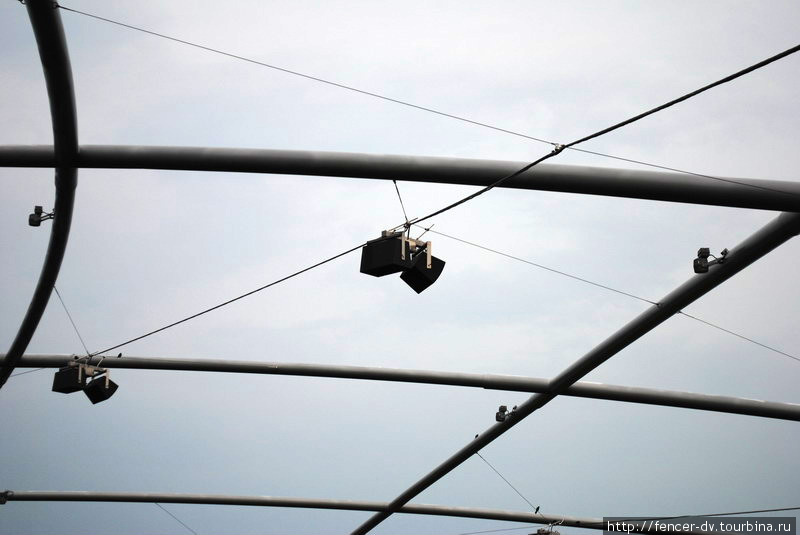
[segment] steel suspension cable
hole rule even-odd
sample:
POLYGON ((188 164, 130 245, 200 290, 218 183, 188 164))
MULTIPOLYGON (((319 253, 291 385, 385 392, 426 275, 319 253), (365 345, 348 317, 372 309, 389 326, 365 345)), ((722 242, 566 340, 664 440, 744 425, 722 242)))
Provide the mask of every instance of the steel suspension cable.
POLYGON ((330 262, 348 254, 361 248, 364 244, 359 245, 302 269, 291 274, 233 298, 169 324, 141 335, 99 351, 95 352, 90 355, 92 357, 124 346, 168 329, 213 311, 235 302, 295 277, 306 272, 330 262))

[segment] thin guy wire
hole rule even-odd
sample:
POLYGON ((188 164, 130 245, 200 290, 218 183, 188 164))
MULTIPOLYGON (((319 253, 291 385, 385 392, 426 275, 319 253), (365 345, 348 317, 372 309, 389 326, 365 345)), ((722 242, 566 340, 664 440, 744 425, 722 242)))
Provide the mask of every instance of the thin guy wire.
MULTIPOLYGON (((87 356, 92 357, 75 323, 61 295, 54 284, 53 288, 73 327, 83 347, 86 352, 87 356)), ((8 378, 35 372, 43 370, 48 368, 37 368, 21 372, 15 373, 10 375, 8 378)))
POLYGON ((397 193, 400 204, 402 209, 406 224, 408 224, 409 219, 408 218, 404 205, 397 183, 397 181, 393 179, 393 183, 397 193))
POLYGON ((658 169, 694 176, 736 185, 750 187, 759 190, 793 196, 798 196, 796 193, 755 184, 743 182, 728 178, 717 177, 709 175, 657 164, 650 163, 639 160, 617 156, 602 153, 585 149, 573 147, 567 147, 567 150, 571 150, 617 160, 655 168, 658 169))
POLYGON ((427 228, 420 225, 414 225, 433 233, 478 248, 545 270, 588 284, 648 303, 652 305, 657 305, 658 303, 648 299, 608 286, 586 279, 549 267, 506 253, 469 241, 438 231, 427 228))
POLYGON ((47 369, 47 368, 42 367, 44 368, 38 368, 25 371, 16 373, 10 375, 9 378, 35 372, 47 369))
POLYGON ((435 109, 415 104, 328 80, 318 77, 252 59, 177 38, 117 21, 67 7, 59 4, 59 8, 69 11, 134 30, 211 52, 304 78, 343 89, 386 101, 464 122, 539 142, 554 145, 552 142, 470 119, 440 111, 435 109))
POLYGON ((178 522, 188 530, 195 535, 198 535, 197 532, 182 521, 176 516, 164 507, 159 503, 158 502, 154 502, 154 504, 160 508, 178 522))
POLYGON ((425 228, 423 232, 417 237, 418 240, 425 234, 429 231, 431 230, 434 225, 435 224, 431 224, 428 228, 425 228))
POLYGON ((724 332, 774 352, 800 362, 800 358, 757 341, 712 323, 700 318, 681 311, 678 313, 697 321, 724 332))
MULTIPOLYGON (((459 242, 497 254, 542 269, 576 280, 648 303, 652 305, 658 305, 658 303, 633 294, 561 271, 539 264, 472 242, 418 225, 417 226, 431 232, 459 242)), ((800 358, 722 327, 701 318, 679 311, 678 313, 711 327, 715 328, 766 349, 800 362, 800 358)))
POLYGON ((538 507, 533 504, 507 479, 487 460, 479 453, 481 452, 476 452, 476 455, 479 457, 512 489, 534 510, 538 507))
POLYGON ((90 353, 76 325, 65 303, 56 286, 54 284, 53 288, 73 327, 87 355, 90 356, 90 353))
MULTIPOLYGON (((404 101, 321 78, 223 51, 149 30, 57 4, 61 9, 130 29, 225 56, 279 71, 368 96, 441 116, 500 132, 558 147, 558 143, 460 116, 404 101)), ((570 144, 564 148, 603 157, 704 178, 788 195, 797 196, 795 193, 708 175, 693 172, 608 154, 574 147, 570 144)))
POLYGON ((359 243, 359 245, 305 268, 253 290, 192 315, 121 343, 91 354, 90 357, 116 349, 147 337, 198 317, 273 286, 327 263, 346 255, 360 248, 364 245, 359 243))

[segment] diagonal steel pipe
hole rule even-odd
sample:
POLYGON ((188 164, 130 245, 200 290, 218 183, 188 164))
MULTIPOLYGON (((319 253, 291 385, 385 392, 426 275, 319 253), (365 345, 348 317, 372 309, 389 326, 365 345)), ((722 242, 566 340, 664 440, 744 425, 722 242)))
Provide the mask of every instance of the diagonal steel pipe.
MULTIPOLYGON (((339 365, 199 359, 146 358, 127 356, 119 359, 115 358, 103 359, 103 366, 108 368, 240 373, 373 380, 469 387, 497 390, 538 393, 547 392, 550 383, 547 379, 508 375, 470 373, 339 365)), ((577 382, 566 389, 562 395, 577 397, 693 409, 770 418, 800 422, 800 404, 774 402, 734 397, 585 382, 577 382)), ((51 355, 24 355, 16 367, 35 368, 53 368, 65 366, 75 355, 55 354, 51 355)))
POLYGON ((800 213, 783 213, 731 250, 724 263, 712 266, 708 273, 696 275, 642 313, 551 380, 546 392, 533 395, 508 416, 506 420, 495 424, 392 500, 388 509, 377 513, 353 531, 352 535, 365 535, 408 502, 535 411, 566 391, 571 385, 642 336, 694 301, 788 240, 800 233, 800 213))
POLYGON ((55 167, 55 191, 54 216, 49 243, 40 276, 27 311, 15 337, 0 367, 0 389, 5 384, 28 345, 37 327, 49 300, 63 260, 70 231, 77 179, 76 158, 78 149, 76 109, 71 69, 64 32, 59 13, 52 0, 27 0, 26 5, 34 32, 44 72, 50 106, 54 140, 53 155, 49 167, 55 167))
MULTIPOLYGON (((79 148, 78 166, 84 168, 118 168, 241 172, 381 179, 485 186, 521 168, 531 162, 313 151, 189 147, 86 145, 79 148)), ((504 183, 500 187, 635 198, 665 201, 784 211, 800 211, 800 183, 784 181, 703 177, 673 172, 659 172, 550 164, 542 164, 504 183)), ((1 146, 0 151, 0 167, 52 167, 54 160, 52 148, 45 146, 1 146)))
MULTIPOLYGON (((384 502, 264 496, 246 496, 203 494, 153 493, 71 491, 8 491, 0 492, 0 504, 13 501, 78 502, 158 503, 276 507, 361 511, 385 511, 389 505, 384 502)), ((606 526, 602 519, 479 508, 472 508, 422 504, 409 504, 399 509, 399 513, 497 520, 541 524, 556 524, 573 527, 601 530, 606 526)), ((658 531, 650 526, 631 523, 631 533, 645 533, 658 531)), ((689 535, 708 533, 698 531, 682 531, 689 535)))

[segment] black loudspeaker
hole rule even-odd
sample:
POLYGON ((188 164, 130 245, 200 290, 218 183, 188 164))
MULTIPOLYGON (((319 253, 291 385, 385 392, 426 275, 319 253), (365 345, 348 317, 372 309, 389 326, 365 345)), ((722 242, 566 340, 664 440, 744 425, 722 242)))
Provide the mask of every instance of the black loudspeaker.
POLYGON ((695 273, 707 273, 709 270, 708 263, 708 259, 699 257, 693 260, 693 268, 695 273))
POLYGON ((393 238, 382 238, 368 242, 362 249, 360 272, 374 276, 379 277, 402 271, 412 265, 408 242, 397 237, 393 238))
POLYGON ((436 281, 442 272, 445 265, 444 261, 434 256, 431 256, 431 267, 427 268, 427 253, 423 251, 416 255, 412 262, 411 267, 403 271, 400 277, 407 284, 418 294, 425 290, 436 281))
POLYGON ((106 386, 106 377, 102 376, 94 378, 83 390, 85 394, 94 405, 110 398, 118 388, 118 385, 109 379, 108 380, 108 386, 106 386))
POLYGON ((77 366, 67 366, 61 368, 55 373, 53 382, 52 391, 62 393, 71 393, 79 391, 83 389, 85 385, 86 377, 77 366))

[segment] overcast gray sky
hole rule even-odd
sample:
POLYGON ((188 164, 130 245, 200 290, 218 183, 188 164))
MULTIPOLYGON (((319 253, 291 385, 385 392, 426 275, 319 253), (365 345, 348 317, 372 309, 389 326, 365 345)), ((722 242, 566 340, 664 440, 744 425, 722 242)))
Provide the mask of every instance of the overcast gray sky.
MULTIPOLYGON (((559 142, 569 141, 638 113, 797 44, 797 2, 222 2, 192 1, 117 3, 65 0, 64 5, 410 102, 559 142)), ((325 379, 119 370, 112 375, 121 387, 111 400, 93 407, 83 396, 50 393, 51 370, 11 378, 0 393, 0 489, 195 492, 389 501, 493 423, 498 404, 520 404, 525 394, 457 388, 325 379)), ((448 263, 439 281, 419 296, 394 277, 374 278, 359 274, 356 253, 186 324, 124 347, 124 355, 347 364, 552 377, 646 308, 644 303, 434 235, 435 253, 448 263)), ((100 350, 257 287, 365 241, 403 220, 395 189, 388 181, 195 172, 80 170, 70 243, 57 284, 90 350, 100 350)), ((81 144, 129 144, 300 149, 533 161, 550 150, 548 146, 369 98, 62 11, 74 75, 81 144)), ((560 397, 485 449, 483 455, 544 513, 584 516, 706 513, 800 505, 799 427, 794 422, 560 397)), ((731 248, 777 215, 771 212, 528 191, 498 189, 432 220, 440 231, 657 301, 692 275, 691 262, 698 247, 731 248)), ((716 175, 797 181, 800 57, 791 57, 586 145, 591 150, 716 175)), ((800 363, 679 316, 624 350, 585 379, 799 403, 800 363)), ((686 311, 792 354, 800 353, 797 271, 800 244, 794 239, 711 293, 686 311)), ((29 302, 45 253, 50 224, 30 228, 25 221, 34 204, 53 207, 53 172, 48 169, 0 169, 1 340, 8 350, 29 302)), ((52 132, 41 66, 25 8, 17 2, 0 3, 0 144, 52 144, 52 132)), ((0 506, 0 533, 188 533, 155 505, 12 503, 0 506)), ((368 519, 368 513, 212 506, 171 505, 167 508, 200 533, 343 533, 368 519)), ((475 457, 413 501, 526 511, 527 504, 475 457)), ((395 515, 374 533, 458 533, 514 526, 503 522, 395 515)), ((80 344, 54 296, 27 353, 82 353, 80 344)), ((468 187, 398 183, 410 217, 420 216, 474 190, 468 187)), ((638 168, 618 161, 565 151, 556 163, 638 168)))

